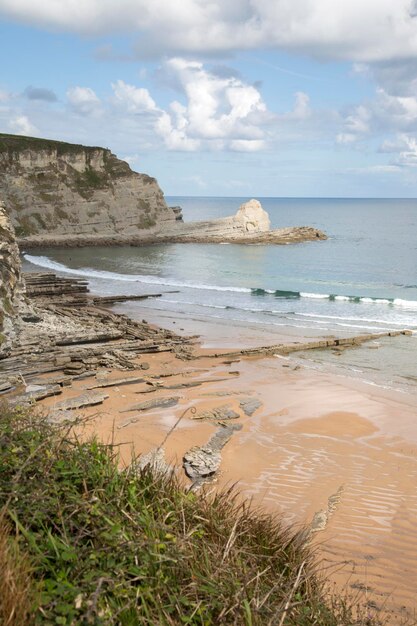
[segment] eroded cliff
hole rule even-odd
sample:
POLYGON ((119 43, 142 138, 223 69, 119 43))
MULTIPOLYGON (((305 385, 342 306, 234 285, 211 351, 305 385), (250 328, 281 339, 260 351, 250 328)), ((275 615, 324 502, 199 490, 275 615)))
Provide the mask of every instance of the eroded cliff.
POLYGON ((98 147, 90 147, 41 139, 0 134, 0 194, 7 207, 13 225, 19 239, 48 235, 61 237, 77 235, 83 237, 122 235, 129 236, 152 232, 170 223, 174 223, 178 217, 174 211, 167 206, 162 192, 156 180, 147 175, 133 172, 127 163, 118 159, 110 150, 98 147))
POLYGON ((7 215, 4 204, 0 200, 0 356, 7 351, 14 336, 14 329, 16 317, 18 315, 19 303, 22 297, 23 287, 21 276, 21 267, 18 247, 15 238, 14 230, 7 215))

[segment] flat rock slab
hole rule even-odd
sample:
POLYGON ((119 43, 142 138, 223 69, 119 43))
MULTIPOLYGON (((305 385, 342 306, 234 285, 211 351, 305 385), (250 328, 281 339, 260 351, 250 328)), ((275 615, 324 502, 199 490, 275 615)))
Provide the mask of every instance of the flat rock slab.
POLYGON ((104 388, 117 386, 121 386, 140 383, 145 382, 145 379, 142 377, 127 377, 123 378, 111 379, 97 381, 94 385, 87 388, 90 390, 98 388, 104 388))
POLYGON ((149 468, 155 472, 161 474, 169 474, 172 470, 171 466, 166 462, 165 456, 165 452, 163 448, 155 448, 146 454, 140 456, 138 463, 138 468, 143 471, 145 468, 149 468))
MULTIPOLYGON (((168 385, 158 384, 158 388, 171 390, 187 388, 191 388, 203 385, 209 383, 222 382, 228 380, 230 380, 224 377, 222 378, 211 378, 203 379, 181 383, 175 383, 168 385)), ((148 384, 155 384, 148 381, 148 384)))
POLYGON ((195 414, 191 419, 198 420, 218 420, 222 421, 225 420, 236 419, 240 417, 240 414, 235 411, 228 405, 224 405, 195 414))
POLYGON ((65 422, 69 422, 74 423, 83 419, 81 415, 72 410, 52 410, 48 412, 47 418, 50 423, 55 424, 61 424, 65 422))
POLYGON ((58 395, 62 393, 62 389, 60 385, 47 385, 43 386, 33 385, 28 385, 26 388, 26 393, 20 395, 13 399, 10 403, 14 406, 23 405, 28 405, 32 403, 32 402, 36 402, 52 396, 58 395))
POLYGON ((254 414, 256 410, 262 406, 262 402, 260 400, 253 398, 247 398, 240 401, 240 406, 246 415, 250 417, 254 414))
POLYGON ((173 397, 167 397, 157 398, 146 401, 133 405, 126 409, 119 412, 123 413, 133 411, 141 411, 153 409, 158 408, 171 407, 176 405, 180 399, 180 396, 173 397))
POLYGON ((222 425, 206 444, 200 447, 193 447, 183 456, 183 466, 186 474, 193 482, 193 486, 201 484, 201 481, 212 476, 218 471, 221 461, 221 451, 226 444, 235 432, 241 429, 241 425, 234 424, 232 425, 222 425))
POLYGON ((193 382, 179 383, 168 385, 159 385, 160 390, 161 389, 167 389, 171 390, 187 388, 191 388, 199 386, 203 383, 202 382, 196 381, 191 381, 193 382))
POLYGON ((97 405, 103 403, 105 399, 109 398, 108 394, 103 393, 99 392, 89 392, 77 397, 66 400, 59 402, 55 405, 55 409, 60 410, 72 410, 85 407, 97 405))

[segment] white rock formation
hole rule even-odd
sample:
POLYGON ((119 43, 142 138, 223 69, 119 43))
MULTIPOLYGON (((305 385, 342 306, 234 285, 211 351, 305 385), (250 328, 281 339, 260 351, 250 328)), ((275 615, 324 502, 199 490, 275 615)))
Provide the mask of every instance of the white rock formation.
POLYGON ((263 208, 260 202, 255 199, 251 199, 251 200, 242 204, 239 208, 235 216, 235 219, 242 223, 244 231, 249 233, 268 232, 271 225, 268 213, 263 208))

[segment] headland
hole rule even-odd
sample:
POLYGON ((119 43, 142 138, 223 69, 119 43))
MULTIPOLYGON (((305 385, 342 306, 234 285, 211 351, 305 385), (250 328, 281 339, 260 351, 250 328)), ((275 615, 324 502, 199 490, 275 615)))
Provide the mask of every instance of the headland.
POLYGON ((1 199, 5 204, 20 245, 27 249, 45 246, 66 247, 108 245, 138 245, 148 243, 216 243, 220 242, 253 244, 258 243, 285 244, 326 239, 326 235, 318 229, 304 226, 271 230, 269 218, 258 201, 252 200, 242 205, 232 217, 200 222, 184 222, 180 207, 169 207, 155 177, 132 171, 127 162, 119 159, 106 148, 86 146, 30 137, 0 134, 0 187, 1 199))

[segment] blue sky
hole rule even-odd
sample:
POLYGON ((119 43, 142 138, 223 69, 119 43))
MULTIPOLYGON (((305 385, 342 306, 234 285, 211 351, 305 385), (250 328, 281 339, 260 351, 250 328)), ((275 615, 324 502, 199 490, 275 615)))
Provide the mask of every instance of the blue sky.
POLYGON ((0 0, 0 46, 3 61, 0 74, 0 132, 18 133, 108 147, 121 158, 126 158, 134 169, 157 177, 166 195, 417 197, 417 2, 413 0, 214 0, 180 0, 61 0, 0 0))

